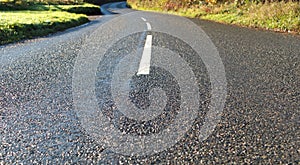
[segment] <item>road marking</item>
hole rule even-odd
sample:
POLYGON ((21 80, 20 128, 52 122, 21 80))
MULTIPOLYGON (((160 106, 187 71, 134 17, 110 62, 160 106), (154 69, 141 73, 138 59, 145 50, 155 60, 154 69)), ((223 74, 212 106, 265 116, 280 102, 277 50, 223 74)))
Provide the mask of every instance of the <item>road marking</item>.
POLYGON ((146 19, 142 17, 141 18, 142 20, 146 22, 146 19))
POLYGON ((150 67, 151 55, 152 39, 152 35, 147 35, 145 44, 142 56, 139 67, 137 75, 146 75, 150 73, 150 67))
POLYGON ((151 26, 149 22, 146 22, 147 26, 147 30, 151 30, 151 26))

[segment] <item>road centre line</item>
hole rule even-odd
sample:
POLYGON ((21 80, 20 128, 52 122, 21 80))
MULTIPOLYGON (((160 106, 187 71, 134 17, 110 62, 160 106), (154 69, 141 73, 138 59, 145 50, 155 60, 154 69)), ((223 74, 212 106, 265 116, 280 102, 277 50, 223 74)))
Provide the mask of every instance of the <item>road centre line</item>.
POLYGON ((140 18, 144 21, 144 23, 145 21, 147 26, 147 30, 151 30, 152 28, 151 29, 151 24, 148 22, 146 22, 147 20, 143 17, 140 18))
POLYGON ((151 55, 152 39, 152 35, 147 35, 146 40, 144 47, 142 56, 139 67, 137 75, 148 75, 150 72, 150 67, 151 55))
POLYGON ((147 30, 151 30, 151 24, 148 22, 146 22, 147 26, 147 30))

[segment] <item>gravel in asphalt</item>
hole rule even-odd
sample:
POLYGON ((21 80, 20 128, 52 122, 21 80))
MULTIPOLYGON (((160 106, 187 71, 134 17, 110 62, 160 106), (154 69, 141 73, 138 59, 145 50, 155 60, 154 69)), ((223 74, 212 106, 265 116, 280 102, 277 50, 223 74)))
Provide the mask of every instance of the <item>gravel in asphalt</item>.
MULTIPOLYGON (((199 141, 199 132, 204 114, 199 113, 191 128, 181 140, 173 146, 166 150, 150 156, 128 156, 114 153, 99 144, 82 126, 74 108, 72 92, 72 79, 75 60, 85 41, 100 26, 105 22, 105 18, 98 18, 95 22, 80 28, 68 31, 49 38, 41 39, 32 42, 1 47, 0 52, 1 65, 0 70, 0 131, 1 135, 0 144, 0 164, 98 164, 213 164, 220 163, 240 164, 244 163, 263 164, 299 164, 300 146, 300 52, 300 37, 291 35, 243 28, 194 19, 191 20, 205 31, 217 48, 225 67, 227 83, 227 93, 226 102, 221 119, 214 131, 205 141, 199 141)), ((200 92, 205 99, 210 88, 205 67, 199 62, 195 76, 203 78, 203 84, 198 84, 200 92)), ((137 127, 141 131, 127 129, 135 127, 121 124, 118 125, 128 133, 144 134, 155 133, 155 128, 150 131, 144 131, 144 127, 137 127)), ((132 103, 135 99, 145 101, 140 106, 147 106, 147 91, 143 97, 132 91, 132 103)), ((152 75, 148 77, 133 77, 132 86, 140 86, 139 81, 147 81, 152 75)), ((161 87, 167 89, 169 85, 176 84, 176 80, 167 74, 168 85, 161 87)), ((203 99, 201 103, 202 109, 209 107, 209 101, 203 99)), ((102 88, 95 88, 98 94, 109 92, 102 88)), ((166 72, 158 68, 154 68, 156 74, 166 72)), ((101 70, 97 72, 98 81, 102 75, 101 70)), ((158 40, 163 41, 163 35, 157 35, 158 40)), ((178 47, 181 51, 188 52, 185 47, 178 47)), ((193 63, 192 57, 187 57, 187 61, 193 63)), ((120 45, 130 50, 130 45, 120 45)), ((137 45, 137 40, 130 40, 137 45)), ((114 62, 113 57, 109 56, 113 59, 107 62, 114 62)), ((161 81, 162 75, 157 81, 161 81)), ((171 115, 170 121, 174 120, 171 115)), ((98 100, 99 105, 102 100, 98 100)), ((155 28, 155 24, 151 25, 155 28)))

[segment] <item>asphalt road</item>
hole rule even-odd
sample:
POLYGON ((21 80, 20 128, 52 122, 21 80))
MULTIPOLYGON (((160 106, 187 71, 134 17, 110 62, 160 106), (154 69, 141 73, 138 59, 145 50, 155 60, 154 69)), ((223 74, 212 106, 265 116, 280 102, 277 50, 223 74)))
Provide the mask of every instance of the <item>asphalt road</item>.
POLYGON ((238 164, 243 163, 266 164, 299 164, 300 149, 300 37, 296 36, 219 24, 207 21, 133 10, 124 8, 124 3, 116 3, 103 6, 107 15, 99 18, 88 24, 59 33, 51 36, 0 47, 0 164, 178 164, 210 164, 223 163, 238 164))

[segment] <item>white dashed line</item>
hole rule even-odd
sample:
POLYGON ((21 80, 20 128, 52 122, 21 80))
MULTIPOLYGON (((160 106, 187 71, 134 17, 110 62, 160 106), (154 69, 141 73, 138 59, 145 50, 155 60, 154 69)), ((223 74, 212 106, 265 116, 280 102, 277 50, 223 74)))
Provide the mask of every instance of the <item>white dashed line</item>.
POLYGON ((147 26, 147 30, 151 30, 151 26, 149 22, 146 22, 147 26))
POLYGON ((141 17, 142 20, 146 22, 147 20, 145 18, 141 17))
POLYGON ((137 75, 146 75, 150 73, 150 67, 151 55, 152 39, 152 35, 147 35, 146 40, 146 41, 143 52, 139 67, 137 75))

